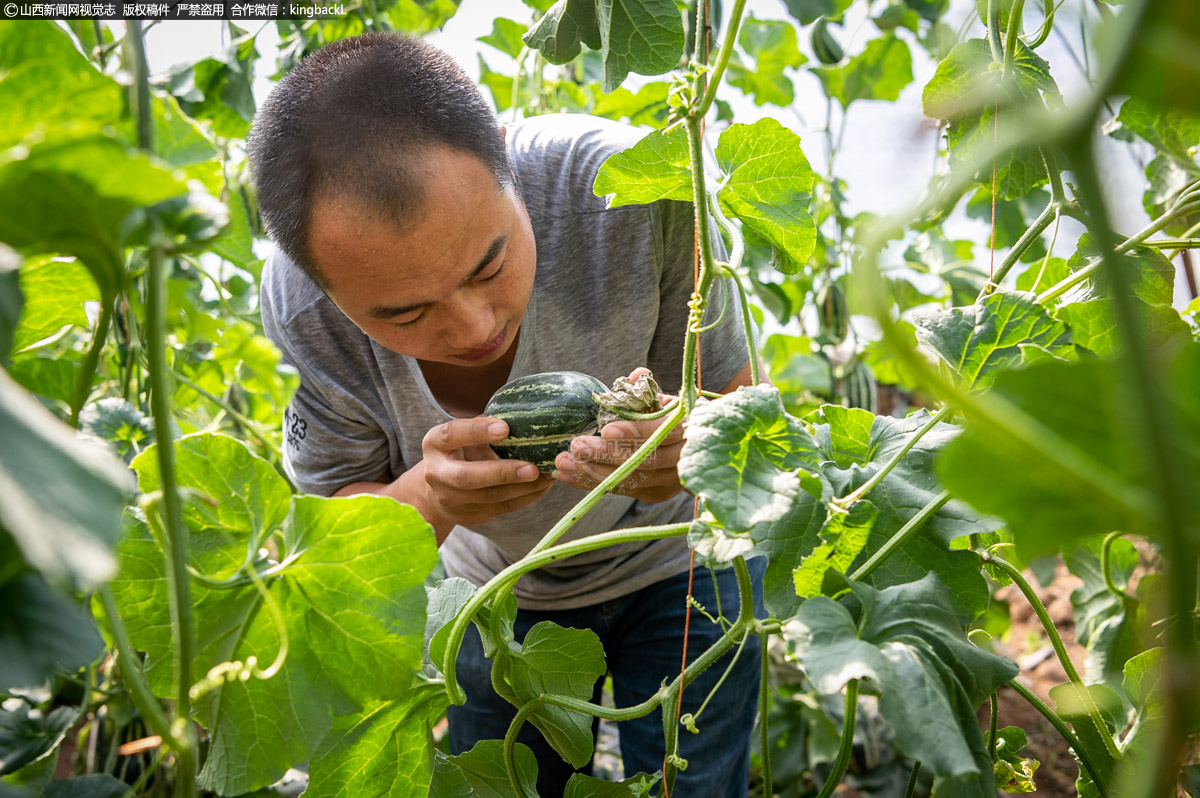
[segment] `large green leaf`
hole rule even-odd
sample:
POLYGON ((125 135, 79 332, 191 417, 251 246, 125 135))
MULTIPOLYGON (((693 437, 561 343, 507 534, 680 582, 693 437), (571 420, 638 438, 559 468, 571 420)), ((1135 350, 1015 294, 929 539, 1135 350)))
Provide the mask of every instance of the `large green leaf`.
POLYGON ((745 227, 768 241, 783 258, 777 267, 786 273, 796 273, 808 260, 816 244, 816 226, 809 211, 812 198, 813 171, 800 145, 800 137, 773 119, 765 118, 751 125, 733 124, 721 134, 716 151, 718 164, 726 176, 718 198, 727 212, 741 219, 745 227))
MULTIPOLYGON (((220 435, 194 435, 178 441, 179 481, 181 487, 211 495, 220 503, 214 508, 201 501, 185 513, 192 541, 192 565, 207 573, 233 576, 228 565, 252 556, 248 567, 269 572, 265 596, 250 583, 218 587, 194 581, 192 591, 197 647, 192 667, 198 677, 221 665, 256 658, 260 668, 274 660, 286 637, 287 655, 280 670, 270 679, 206 680, 207 694, 196 703, 196 714, 213 736, 201 780, 203 787, 223 793, 245 792, 276 781, 287 768, 310 758, 332 728, 333 718, 355 712, 381 699, 404 703, 421 662, 426 600, 423 584, 437 557, 430 529, 414 509, 383 497, 334 498, 297 497, 284 520, 276 498, 287 485, 263 460, 249 464, 245 445, 220 435), (259 560, 260 535, 282 521, 282 535, 272 537, 278 563, 259 560)), ((147 674, 154 692, 165 697, 173 692, 172 645, 162 550, 144 524, 135 524, 119 548, 122 570, 112 587, 135 645, 147 653, 147 674)), ((157 485, 154 447, 133 462, 145 490, 157 485)))
POLYGON ((85 131, 116 123, 124 115, 122 87, 114 80, 102 74, 75 46, 65 29, 48 21, 0 22, 0 150, 16 145, 32 132, 69 128, 85 131))
POLYGON ((104 655, 104 643, 92 619, 77 602, 56 592, 41 578, 33 574, 25 574, 0 584, 0 647, 0 691, 42 686, 54 670, 76 671, 104 655))
POLYGON ((978 706, 996 688, 1016 675, 1016 664, 979 649, 967 640, 953 607, 949 589, 932 573, 923 579, 878 591, 862 583, 848 583, 862 607, 857 620, 846 608, 823 596, 807 600, 782 630, 790 652, 817 690, 824 694, 837 694, 850 679, 866 679, 879 689, 879 712, 896 733, 895 744, 904 755, 919 761, 936 775, 934 796, 994 796, 992 765, 974 712, 978 706))
POLYGON ((799 50, 795 26, 785 21, 762 21, 751 18, 743 21, 737 43, 752 60, 752 65, 743 64, 740 60, 730 61, 727 81, 752 98, 757 105, 771 104, 788 107, 794 100, 795 94, 791 76, 785 72, 789 69, 797 69, 808 60, 799 50))
POLYGON ((564 793, 564 798, 645 798, 661 777, 657 774, 651 776, 644 773, 639 773, 620 782, 613 782, 599 779, 580 773, 575 773, 568 779, 564 793))
POLYGON ((428 792, 432 775, 434 750, 432 728, 444 714, 448 701, 443 684, 417 681, 404 700, 379 702, 368 706, 363 711, 336 718, 331 731, 309 765, 310 785, 304 794, 308 798, 395 798, 399 796, 425 797, 428 792))
POLYGON ((493 22, 491 33, 479 37, 475 40, 487 44, 516 59, 524 45, 522 38, 528 30, 528 27, 513 20, 498 16, 493 22))
POLYGON ((92 134, 73 138, 51 138, 29 147, 17 147, 0 154, 0 239, 26 253, 57 253, 74 255, 89 268, 104 298, 114 298, 123 281, 124 264, 121 246, 122 224, 130 211, 186 193, 186 187, 178 177, 109 135, 92 134))
POLYGON ((603 87, 606 92, 617 89, 631 71, 646 75, 662 74, 675 68, 681 57, 685 39, 681 14, 674 0, 559 0, 524 37, 526 43, 540 51, 552 63, 565 63, 579 55, 581 43, 600 51, 603 64, 603 87))
POLYGON ((594 50, 601 50, 600 30, 597 26, 595 0, 558 0, 528 32, 523 35, 524 42, 541 53, 550 63, 561 64, 569 62, 579 55, 582 43, 594 50))
MULTIPOLYGON (((1055 550, 1067 541, 1117 529, 1160 537, 1164 528, 1143 508, 1149 488, 1140 452, 1139 425, 1130 423, 1130 408, 1138 407, 1125 367, 1119 361, 1049 362, 998 375, 990 392, 1021 412, 1043 440, 1054 434, 1059 460, 1034 454, 1005 428, 969 416, 965 434, 950 446, 938 467, 948 489, 980 510, 1004 517, 1022 550, 1028 555, 1055 550)), ((1166 405, 1177 421, 1169 422, 1188 474, 1196 473, 1196 440, 1200 410, 1195 405, 1195 386, 1200 378, 1200 346, 1191 344, 1159 371, 1173 388, 1166 405)))
MULTIPOLYGON (((1056 309, 1053 314, 1070 328, 1073 343, 1105 358, 1111 357, 1124 351, 1129 343, 1122 338, 1116 318, 1115 299, 1101 298, 1067 304, 1056 309)), ((1190 337, 1190 329, 1176 310, 1169 305, 1150 305, 1135 296, 1128 299, 1138 321, 1148 333, 1150 342, 1157 347, 1172 339, 1185 340, 1190 337)))
POLYGON ((515 743, 514 760, 521 792, 515 797, 508 777, 503 755, 503 742, 498 740, 482 740, 469 751, 457 756, 448 756, 440 751, 436 754, 432 784, 429 794, 430 798, 538 798, 536 790, 537 762, 531 750, 523 744, 515 743))
POLYGON ((0 710, 0 776, 10 774, 48 755, 58 747, 79 715, 78 707, 62 706, 45 713, 38 709, 32 709, 21 701, 16 708, 0 710))
POLYGON ((981 303, 966 307, 925 311, 914 316, 919 342, 937 354, 940 359, 961 378, 963 385, 968 388, 986 388, 998 372, 1013 368, 1023 360, 1025 348, 1035 347, 1057 357, 1067 357, 1074 353, 1070 345, 1070 333, 1064 325, 1049 315, 1044 308, 1036 303, 1032 295, 998 291, 985 297, 981 303))
POLYGON ((777 389, 768 385, 743 387, 714 401, 698 405, 689 419, 685 444, 681 453, 678 468, 682 484, 699 498, 722 526, 734 532, 748 531, 757 525, 781 520, 798 502, 806 488, 822 492, 814 474, 818 463, 815 442, 802 423, 784 412, 777 389))
POLYGON ((1195 148, 1200 146, 1200 114, 1174 109, 1165 112, 1153 106, 1143 98, 1131 97, 1124 102, 1115 120, 1116 126, 1109 129, 1110 136, 1132 142, 1138 136, 1160 152, 1186 164, 1195 164, 1195 148))
POLYGON ((107 580, 114 573, 116 563, 110 552, 117 539, 122 509, 133 490, 132 479, 122 463, 99 445, 78 440, 70 429, 0 371, 0 461, 0 527, 12 535, 26 562, 53 583, 67 582, 87 590, 107 580))
MULTIPOLYGON (((1025 104, 1041 108, 1046 100, 1056 104, 1061 102, 1056 84, 1050 74, 1048 63, 1022 43, 1018 44, 1011 82, 1006 86, 1000 82, 1000 73, 994 70, 989 43, 982 39, 971 39, 956 46, 942 62, 923 92, 923 108, 926 116, 949 120, 948 139, 952 164, 972 164, 994 149, 996 105, 1006 123, 1025 104)), ((998 196, 1008 199, 1019 198, 1047 180, 1045 166, 1036 149, 1023 149, 998 160, 996 179, 998 196)), ((991 183, 991 170, 979 175, 980 182, 991 183)))
MULTIPOLYGON (((1118 256, 1125 273, 1129 289, 1134 295, 1150 305, 1171 305, 1174 297, 1175 268, 1159 250, 1147 247, 1136 247, 1118 256)), ((1068 261, 1068 268, 1073 272, 1083 268, 1100 256, 1100 247, 1091 233, 1083 233, 1077 245, 1076 251, 1068 261)), ((1103 272, 1097 272, 1090 276, 1079 292, 1092 297, 1110 297, 1110 286, 1103 272)))
POLYGON ((609 207, 653 202, 662 199, 667 199, 691 202, 693 198, 687 132, 680 127, 666 134, 656 131, 649 133, 632 147, 607 159, 598 172, 594 186, 596 196, 608 196, 609 207))
POLYGON ((813 551, 803 558, 793 573, 793 577, 797 595, 802 598, 809 598, 820 595, 825 577, 830 571, 846 573, 865 546, 878 514, 878 509, 868 500, 858 500, 847 510, 831 506, 828 517, 819 532, 821 542, 813 551))
POLYGON ((827 95, 838 100, 843 109, 848 109, 853 102, 859 100, 896 100, 903 89, 913 80, 911 52, 905 40, 893 34, 870 40, 862 53, 850 59, 848 63, 839 67, 820 67, 812 69, 820 80, 827 95))
MULTIPOLYGON (((563 628, 549 621, 543 621, 532 627, 523 640, 520 651, 512 654, 511 661, 503 670, 515 696, 517 705, 521 706, 543 695, 561 695, 585 701, 592 699, 596 682, 605 674, 606 666, 603 645, 595 633, 586 629, 563 628)), ((582 767, 591 760, 594 747, 591 716, 559 707, 547 705, 536 710, 529 719, 542 733, 554 749, 576 768, 582 767)))
POLYGON ((25 304, 20 317, 20 324, 15 333, 14 352, 18 353, 38 341, 53 335, 66 326, 87 327, 88 321, 84 305, 88 301, 98 301, 100 297, 95 281, 91 279, 85 266, 74 260, 41 258, 32 260, 26 264, 19 274, 21 290, 25 298, 25 304))
POLYGON ((9 370, 10 376, 29 391, 44 398, 60 402, 65 406, 69 406, 74 395, 81 368, 79 364, 71 360, 60 357, 35 357, 23 358, 12 365, 9 370))

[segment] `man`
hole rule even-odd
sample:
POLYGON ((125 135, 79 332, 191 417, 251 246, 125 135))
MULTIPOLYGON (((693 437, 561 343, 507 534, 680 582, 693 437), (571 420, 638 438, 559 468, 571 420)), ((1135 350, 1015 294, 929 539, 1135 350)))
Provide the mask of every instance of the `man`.
MULTIPOLYGON (((530 119, 504 132, 476 87, 448 56, 421 41, 390 34, 371 34, 329 45, 308 58, 280 83, 259 113, 248 146, 262 216, 278 248, 262 273, 262 313, 265 330, 301 374, 301 386, 286 415, 286 471, 302 490, 325 495, 382 494, 415 506, 434 529, 447 573, 480 585, 527 552, 592 487, 611 472, 659 422, 617 422, 560 455, 553 475, 542 475, 530 464, 496 458, 487 445, 508 435, 503 421, 479 417, 491 393, 513 377, 548 371, 575 369, 606 381, 650 367, 667 391, 679 388, 691 273, 693 225, 690 205, 670 202, 608 210, 590 189, 602 162, 637 141, 637 131, 580 115, 530 119)), ((579 556, 525 576, 517 586, 517 640, 540 619, 595 630, 604 643, 618 707, 639 703, 679 672, 689 564, 686 542, 676 539, 615 547, 579 556)), ((755 639, 737 660, 735 673, 699 720, 701 735, 683 734, 680 752, 692 765, 677 778, 676 795, 745 796, 760 659, 755 639)), ((650 460, 574 527, 566 540, 615 529, 691 519, 693 499, 682 491, 676 469, 683 433, 677 429, 650 460)), ((480 739, 502 739, 515 710, 490 690, 490 666, 472 629, 457 665, 469 702, 450 711, 450 748, 460 754, 480 739)), ((705 384, 729 391, 750 379, 738 313, 730 312, 704 339, 705 384)), ((619 726, 626 773, 659 770, 663 757, 661 721, 656 714, 619 726)), ((543 798, 560 795, 572 770, 527 723, 520 738, 539 756, 538 789, 543 798)), ((695 711, 728 664, 720 662, 685 692, 684 712, 695 711)), ((688 658, 696 657, 722 634, 718 626, 693 617, 688 658)), ((717 574, 722 610, 731 618, 739 605, 732 571, 717 574)), ((714 579, 698 572, 696 598, 715 612, 714 579)))

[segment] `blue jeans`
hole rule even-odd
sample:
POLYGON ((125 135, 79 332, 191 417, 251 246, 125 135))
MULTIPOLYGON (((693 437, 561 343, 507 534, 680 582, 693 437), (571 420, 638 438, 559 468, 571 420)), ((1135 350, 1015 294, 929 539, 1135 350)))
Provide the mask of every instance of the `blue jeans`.
MULTIPOLYGON (((680 673, 688 578, 686 572, 622 597, 589 607, 559 611, 518 611, 513 632, 519 642, 533 625, 545 619, 567 628, 589 628, 599 636, 605 649, 617 707, 628 707, 643 701, 680 673)), ((750 739, 757 710, 761 664, 760 640, 753 636, 748 639, 730 674, 697 721, 698 735, 679 727, 679 753, 690 765, 677 774, 673 794, 690 798, 744 798, 748 792, 750 739)), ((467 704, 449 708, 449 740, 452 755, 470 750, 479 739, 503 739, 517 709, 494 693, 490 683, 491 661, 485 658, 476 628, 472 625, 462 646, 455 673, 468 696, 467 704)), ((649 715, 617 725, 626 778, 638 772, 654 773, 663 767, 664 741, 661 712, 655 709, 649 715)), ((525 723, 517 740, 532 749, 538 761, 538 792, 541 798, 561 798, 566 782, 575 770, 546 743, 533 724, 525 723)), ((684 689, 682 713, 695 713, 728 667, 736 647, 684 689)), ((692 608, 687 652, 689 664, 723 636, 721 629, 692 608)), ((740 607, 735 572, 730 568, 714 572, 724 617, 733 621, 740 607)), ((717 599, 709 569, 696 566, 692 594, 713 616, 717 615, 717 599)), ((762 579, 767 563, 764 557, 747 561, 754 587, 756 617, 763 618, 762 579)), ((596 684, 593 700, 598 703, 602 681, 596 684)))

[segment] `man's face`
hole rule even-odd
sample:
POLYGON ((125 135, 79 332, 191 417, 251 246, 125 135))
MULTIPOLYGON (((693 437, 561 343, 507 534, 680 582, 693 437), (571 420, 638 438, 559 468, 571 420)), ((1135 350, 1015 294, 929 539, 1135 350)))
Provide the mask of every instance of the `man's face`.
POLYGON ((502 358, 514 342, 532 290, 536 259, 533 234, 526 208, 513 187, 500 191, 490 171, 476 157, 439 147, 421 158, 420 172, 425 184, 424 206, 416 222, 402 227, 368 217, 349 201, 330 201, 316 204, 311 231, 311 249, 317 266, 329 281, 327 295, 361 330, 386 348, 422 360, 462 366, 485 366, 502 358))

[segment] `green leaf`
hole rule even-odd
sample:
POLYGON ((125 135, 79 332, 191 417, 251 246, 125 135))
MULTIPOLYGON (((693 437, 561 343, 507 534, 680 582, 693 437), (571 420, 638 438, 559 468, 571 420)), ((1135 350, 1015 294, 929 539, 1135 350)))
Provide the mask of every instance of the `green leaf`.
MULTIPOLYGON (((1121 265, 1127 272, 1126 278, 1132 294, 1150 305, 1172 305, 1174 296, 1175 267, 1159 250, 1149 247, 1136 247, 1118 256, 1121 265)), ((1100 248, 1091 233, 1084 233, 1078 242, 1076 251, 1068 261, 1068 268, 1074 273, 1100 256, 1100 248)), ((1103 271, 1092 274, 1082 290, 1086 297, 1110 297, 1111 289, 1103 271)))
POLYGON ((118 397, 108 397, 86 405, 80 413, 79 419, 81 431, 113 444, 117 454, 128 463, 140 452, 155 441, 155 433, 153 421, 132 404, 118 397))
MULTIPOLYGON (((997 759, 994 764, 994 772, 996 788, 1009 793, 1034 793, 1037 789, 1034 779, 1034 774, 1040 764, 1037 760, 1020 756, 1027 743, 1025 730, 1019 727, 1009 726, 998 730, 996 746, 997 759)), ((990 735, 985 739, 990 743, 990 735)))
MULTIPOLYGON (((1110 776, 1118 763, 1101 735, 1113 737, 1118 726, 1124 726, 1125 720, 1121 699, 1115 691, 1101 684, 1081 686, 1069 682, 1055 686, 1049 692, 1050 697, 1055 703, 1055 709, 1061 718, 1070 723, 1081 746, 1089 756, 1089 761, 1099 769, 1101 778, 1111 783, 1110 776), (1095 705, 1105 726, 1103 730, 1099 729, 1089 712, 1089 703, 1095 705)), ((1080 795, 1099 795, 1089 771, 1081 762, 1077 785, 1080 795)))
MULTIPOLYGON (((1194 55, 1200 50, 1200 7, 1185 0, 1170 0, 1153 4, 1147 8, 1134 40, 1132 51, 1123 66, 1113 88, 1113 94, 1131 95, 1144 101, 1152 111, 1162 112, 1177 109, 1200 114, 1200 100, 1193 89, 1200 83, 1200 65, 1194 55)), ((1100 41, 1107 44, 1113 39, 1122 36, 1121 26, 1127 22, 1119 13, 1100 31, 1100 41)))
POLYGON ((1033 346, 1060 357, 1071 355, 1070 333, 1064 325, 1053 318, 1030 295, 997 291, 984 298, 982 303, 966 307, 925 311, 914 315, 918 339, 923 346, 932 351, 959 377, 966 388, 987 388, 998 372, 1013 368, 1023 359, 1021 346, 1033 346))
POLYGON ((37 342, 53 335, 66 326, 88 327, 88 321, 84 305, 88 301, 98 301, 100 297, 95 283, 88 274, 87 268, 75 260, 41 258, 27 263, 18 275, 21 291, 26 300, 14 338, 14 352, 18 353, 37 342))
POLYGON ((69 405, 73 397, 81 366, 72 361, 60 358, 42 357, 27 357, 12 365, 9 371, 10 376, 29 391, 46 399, 59 402, 65 406, 69 405))
MULTIPOLYGON (((1010 114, 1020 113, 1020 105, 1031 104, 1040 108, 1045 106, 1044 96, 1054 104, 1061 102, 1056 84, 1050 74, 1049 65, 1023 43, 1018 44, 1011 83, 1007 88, 1001 84, 999 72, 994 69, 989 45, 984 39, 971 39, 956 46, 942 62, 923 92, 923 112, 929 117, 949 120, 948 139, 952 165, 972 164, 994 149, 996 105, 1007 122, 1010 114)), ((1036 149, 1021 149, 997 162, 997 195, 1007 199, 1018 199, 1046 181, 1045 165, 1036 149)), ((980 181, 990 185, 992 179, 991 170, 977 176, 980 181)))
POLYGON ((129 785, 107 774, 89 774, 70 779, 50 781, 46 786, 41 798, 133 798, 133 791, 129 785))
POLYGON ((515 59, 525 45, 521 38, 529 31, 527 26, 507 18, 498 17, 494 19, 491 33, 476 38, 476 41, 488 44, 515 59))
POLYGON ((124 264, 120 237, 123 220, 130 211, 185 193, 185 186, 177 177, 110 136, 95 134, 71 139, 50 139, 27 148, 19 147, 0 154, 0 239, 26 253, 57 253, 74 255, 89 268, 104 298, 114 298, 124 279, 124 264))
POLYGON ((734 532, 746 531, 757 525, 780 520, 796 505, 801 494, 816 483, 814 472, 818 464, 815 442, 802 423, 784 412, 778 390, 768 385, 743 387, 718 399, 697 405, 689 420, 687 438, 680 456, 678 468, 682 484, 699 498, 722 526, 734 532))
POLYGON ((783 0, 790 14, 803 25, 810 24, 822 16, 834 17, 846 10, 851 4, 853 0, 783 0))
MULTIPOLYGON (((498 740, 481 740, 467 753, 449 757, 440 751, 436 754, 430 798, 514 798, 503 757, 503 742, 498 740)), ((514 759, 521 792, 516 798, 538 798, 536 790, 537 762, 531 750, 518 742, 514 747, 514 759)))
POLYGON ((112 124, 124 116, 123 89, 115 80, 102 74, 75 46, 67 32, 53 22, 39 20, 21 24, 17 22, 0 22, 0 150, 16 145, 34 131, 45 132, 63 129, 92 130, 112 124))
MULTIPOLYGON (((971 503, 976 509, 1003 517, 1025 556, 1053 551, 1067 541, 1116 529, 1161 534, 1154 523, 1118 503, 1107 489, 1027 450, 1006 429, 969 417, 965 433, 947 449, 939 465, 939 473, 953 494, 971 503)), ((1072 363, 1048 362, 997 375, 989 394, 1002 399, 1057 438, 1069 456, 1087 461, 1090 472, 1099 472, 1135 493, 1143 482, 1141 461, 1132 455, 1140 447, 1129 424, 1128 411, 1134 401, 1125 369, 1118 363, 1093 361, 1072 363)), ((1195 355, 1176 364, 1196 373, 1195 355)))
POLYGON ((862 583, 848 582, 862 606, 857 621, 846 608, 823 596, 807 600, 782 630, 791 655, 804 670, 811 683, 823 694, 837 694, 851 678, 866 679, 880 689, 879 710, 896 734, 895 745, 907 757, 921 761, 939 779, 933 795, 994 796, 992 766, 974 711, 993 690, 1016 675, 1016 664, 972 646, 961 629, 948 588, 932 573, 923 579, 878 591, 862 583))
POLYGON ((449 700, 441 683, 417 682, 402 701, 385 701, 370 705, 361 712, 335 718, 333 728, 309 765, 310 785, 304 793, 307 798, 369 798, 399 795, 426 795, 430 785, 434 752, 432 728, 443 716, 449 700))
POLYGON ((38 709, 32 709, 22 701, 15 710, 0 710, 0 776, 10 774, 50 754, 63 740, 79 714, 78 707, 63 706, 54 709, 47 714, 38 709))
POLYGON ((216 55, 193 63, 182 63, 170 69, 155 82, 175 97, 183 111, 194 119, 205 120, 211 124, 214 134, 226 138, 245 138, 256 111, 252 88, 254 77, 254 64, 259 56, 252 35, 241 35, 216 55))
MULTIPOLYGON (((1076 641, 1086 648, 1085 673, 1089 682, 1103 682, 1114 689, 1119 685, 1123 665, 1142 648, 1135 622, 1139 603, 1134 597, 1124 597, 1109 591, 1100 566, 1100 539, 1088 538, 1063 549, 1063 560, 1072 574, 1082 580, 1082 584, 1071 593, 1071 602, 1074 613, 1076 641)), ((1130 542, 1119 538, 1110 548, 1110 573, 1115 584, 1122 589, 1126 588, 1138 561, 1137 551, 1130 542)))
MULTIPOLYGON (((1012 247, 1025 233, 1033 221, 1049 203, 1050 197, 1046 190, 1036 189, 1015 200, 1008 200, 998 196, 995 200, 995 234, 994 245, 996 249, 1012 247)), ((980 187, 968 202, 966 209, 967 215, 978 220, 991 227, 993 204, 993 197, 989 185, 980 187)), ((1020 262, 1041 261, 1047 255, 1045 241, 1039 235, 1020 256, 1020 262)))
POLYGON ((737 43, 752 60, 752 65, 743 64, 740 60, 731 61, 728 68, 728 82, 750 96, 758 107, 768 103, 788 107, 794 100, 794 88, 791 77, 784 72, 788 69, 797 69, 808 60, 799 50, 795 26, 785 21, 762 21, 750 18, 743 21, 737 43))
POLYGON ((878 510, 869 500, 856 501, 847 511, 830 505, 828 518, 818 534, 822 542, 809 554, 803 558, 793 574, 797 595, 802 598, 810 598, 821 594, 825 576, 830 569, 845 574, 865 546, 872 527, 878 515, 878 510))
POLYGON ((423 35, 443 28, 458 10, 461 0, 397 0, 385 14, 394 29, 417 35, 423 35))
MULTIPOLYGON (((1127 344, 1121 337, 1115 314, 1115 300, 1102 298, 1064 305, 1054 311, 1055 317, 1069 326, 1074 344, 1090 351, 1103 358, 1109 358, 1126 350, 1127 344)), ((1177 311, 1169 305, 1150 305, 1135 296, 1129 300, 1137 320, 1155 347, 1160 347, 1172 339, 1183 340, 1190 338, 1190 330, 1177 311)))
POLYGON ((53 583, 68 583, 86 590, 107 581, 117 566, 110 551, 117 539, 122 509, 133 490, 132 481, 124 465, 101 447, 77 440, 73 430, 54 417, 0 370, 0 451, 0 527, 11 533, 26 562, 53 583))
POLYGON ((563 64, 579 55, 581 43, 600 52, 604 68, 603 89, 607 93, 619 87, 631 71, 646 75, 664 74, 678 65, 684 45, 682 18, 674 0, 594 0, 559 0, 524 37, 525 42, 541 52, 552 63, 563 64))
POLYGON ((589 776, 582 773, 575 773, 568 779, 563 798, 644 798, 659 780, 659 775, 652 776, 644 773, 639 773, 620 782, 611 782, 589 776))
POLYGON ((906 42, 892 33, 869 41, 862 53, 850 59, 848 63, 839 67, 821 67, 811 70, 817 75, 827 95, 838 100, 844 110, 857 100, 896 100, 901 92, 913 79, 911 54, 906 42))
POLYGON ((56 669, 74 672, 104 655, 104 643, 90 615, 75 601, 54 590, 41 578, 33 574, 23 574, 0 585, 0 646, 0 691, 41 686, 56 669))
POLYGON ((17 253, 0 243, 0 366, 7 366, 25 299, 20 283, 21 259, 17 253))
POLYGON ((744 226, 763 238, 785 257, 785 264, 775 268, 790 274, 800 270, 814 250, 816 241, 816 226, 809 211, 813 186, 813 171, 800 145, 800 137, 773 119, 765 118, 751 125, 733 124, 721 134, 716 151, 717 161, 726 177, 718 198, 726 211, 742 220, 744 226))
MULTIPOLYGON (((194 704, 199 719, 212 735, 208 759, 199 779, 204 788, 223 793, 244 792, 276 781, 288 767, 311 758, 332 728, 333 718, 360 711, 375 701, 404 701, 421 662, 426 600, 423 581, 437 559, 428 525, 413 508, 382 497, 328 498, 296 497, 286 520, 288 488, 267 462, 251 456, 244 444, 220 435, 192 435, 178 441, 178 479, 182 489, 216 494, 217 508, 198 501, 185 508, 193 567, 211 576, 232 577, 249 552, 252 559, 245 567, 271 571, 264 596, 250 583, 216 587, 194 580, 192 594, 197 646, 193 667, 197 675, 211 673, 204 683, 209 692, 194 704), (286 640, 287 657, 274 677, 222 682, 210 669, 255 657, 261 668, 273 662, 286 640), (274 536, 278 562, 260 560, 260 541, 282 521, 282 536, 274 536)), ((144 525, 136 523, 120 546, 121 576, 112 586, 135 646, 147 653, 147 675, 157 695, 173 693, 172 645, 162 550, 144 525)), ((145 491, 158 485, 153 447, 133 462, 145 491)))
MULTIPOLYGON (((1018 291, 1029 292, 1040 294, 1070 275, 1070 271, 1067 267, 1067 261, 1062 258, 1052 257, 1043 263, 1035 262, 1028 267, 1018 278, 1016 284, 1018 291)), ((1077 338, 1073 334, 1073 339, 1077 338)))
POLYGON ((624 88, 619 88, 610 93, 595 92, 595 104, 591 111, 593 115, 626 122, 633 125, 660 128, 665 123, 669 109, 667 100, 671 84, 664 81, 654 81, 641 86, 636 93, 624 88))
POLYGON ((582 43, 594 50, 600 50, 602 45, 596 18, 596 9, 593 0, 558 0, 523 37, 525 43, 541 52, 548 61, 555 64, 565 64, 579 55, 582 43))
POLYGON ((435 635, 452 621, 478 588, 466 579, 456 577, 442 580, 433 588, 426 587, 427 597, 425 639, 425 657, 422 672, 429 678, 438 678, 441 674, 440 668, 441 658, 433 659, 432 642, 435 635))
MULTIPOLYGON (((519 708, 543 695, 562 695, 586 701, 591 699, 596 683, 606 672, 604 649, 599 637, 591 630, 563 628, 549 621, 543 621, 533 626, 524 638, 519 652, 515 652, 504 672, 519 708)), ((528 717, 555 750, 577 769, 591 760, 594 747, 591 716, 586 714, 550 705, 544 705, 528 717)))
POLYGON ((1146 99, 1131 96, 1123 104, 1115 120, 1115 127, 1108 128, 1109 135, 1125 141, 1135 141, 1135 136, 1141 138, 1161 153, 1186 164, 1194 164, 1196 149, 1200 144, 1200 114, 1174 109, 1164 111, 1151 105, 1146 99))
POLYGON ((649 133, 632 147, 608 158, 599 170, 595 181, 594 192, 597 196, 608 196, 608 207, 619 207, 623 205, 648 203, 664 199, 691 202, 693 198, 687 132, 682 128, 677 128, 666 134, 656 131, 649 133))

